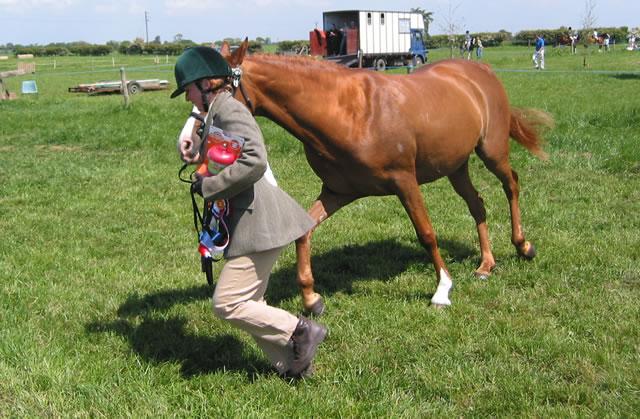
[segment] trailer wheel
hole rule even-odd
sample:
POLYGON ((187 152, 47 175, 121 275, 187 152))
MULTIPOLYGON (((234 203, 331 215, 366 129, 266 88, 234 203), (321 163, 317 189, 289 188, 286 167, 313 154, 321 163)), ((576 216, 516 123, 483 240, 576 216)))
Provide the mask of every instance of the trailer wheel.
POLYGON ((135 82, 133 82, 128 84, 128 90, 129 94, 134 95, 139 93, 142 92, 143 88, 142 87, 139 83, 135 82))
POLYGON ((386 61, 383 59, 385 58, 378 58, 375 62, 375 68, 380 71, 384 71, 386 68, 386 61))

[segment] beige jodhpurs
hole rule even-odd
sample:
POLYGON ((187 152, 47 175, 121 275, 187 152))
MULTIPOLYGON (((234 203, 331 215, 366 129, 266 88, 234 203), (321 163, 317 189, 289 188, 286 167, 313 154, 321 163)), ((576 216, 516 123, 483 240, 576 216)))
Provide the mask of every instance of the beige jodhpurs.
POLYGON ((271 271, 282 251, 283 247, 257 253, 228 259, 223 267, 217 282, 212 301, 213 311, 218 317, 247 332, 251 335, 279 373, 283 374, 289 369, 289 365, 293 359, 292 347, 288 344, 298 322, 298 318, 284 310, 267 305, 263 297, 267 288, 271 271))

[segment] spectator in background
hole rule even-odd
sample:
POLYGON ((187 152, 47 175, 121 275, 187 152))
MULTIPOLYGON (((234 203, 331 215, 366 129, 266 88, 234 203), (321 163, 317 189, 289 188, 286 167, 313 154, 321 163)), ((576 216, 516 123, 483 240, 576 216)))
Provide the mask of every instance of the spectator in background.
POLYGON ((339 54, 342 55, 346 55, 347 51, 347 33, 349 29, 347 22, 344 22, 343 26, 340 31, 341 31, 341 35, 340 50, 339 54))
POLYGON ((606 53, 610 51, 610 35, 609 33, 605 33, 605 34, 603 37, 603 42, 606 53))
POLYGON ((477 59, 480 60, 482 57, 483 43, 482 45, 481 37, 479 36, 475 38, 475 39, 477 59))
POLYGON ((339 35, 340 33, 335 24, 332 24, 330 28, 327 33, 327 44, 328 50, 327 52, 329 56, 339 55, 339 50, 340 44, 339 35))
POLYGON ((469 61, 471 58, 472 54, 475 43, 475 38, 471 38, 468 45, 468 50, 466 51, 467 57, 466 57, 469 61))
POLYGON ((465 51, 469 51, 471 44, 472 39, 470 34, 468 30, 467 30, 465 34, 464 43, 464 49, 465 51))
POLYGON ((576 47, 577 41, 578 36, 576 31, 574 31, 570 26, 568 29, 568 36, 570 40, 571 46, 571 50, 574 55, 577 51, 576 47))
POLYGON ((540 34, 536 34, 536 48, 535 52, 533 56, 534 68, 539 69, 545 70, 545 43, 544 39, 540 34))

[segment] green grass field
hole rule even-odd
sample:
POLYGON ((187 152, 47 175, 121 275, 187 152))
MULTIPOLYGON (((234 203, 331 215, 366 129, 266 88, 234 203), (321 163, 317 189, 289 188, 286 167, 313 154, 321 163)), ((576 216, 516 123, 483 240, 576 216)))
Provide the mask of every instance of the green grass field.
MULTIPOLYGON (((548 48, 546 71, 532 72, 530 48, 485 48, 483 60, 493 65, 515 106, 540 108, 553 114, 556 124, 548 139, 549 161, 540 161, 514 142, 511 165, 519 172, 524 228, 539 254, 532 262, 518 258, 510 241, 509 210, 501 186, 474 155, 470 166, 475 186, 485 198, 493 250, 498 263, 490 280, 481 282, 472 275, 480 259, 474 223, 464 204, 445 179, 421 187, 441 248, 454 282, 451 308, 438 311, 428 305, 436 286, 434 271, 396 197, 366 198, 344 208, 315 231, 312 261, 318 289, 328 306, 322 321, 331 329, 315 360, 317 375, 311 380, 289 382, 278 377, 250 338, 214 317, 210 305, 211 292, 200 270, 188 188, 176 178, 180 165, 174 143, 191 107, 181 99, 169 100, 167 90, 134 95, 126 108, 120 95, 91 96, 66 90, 80 83, 119 79, 119 67, 127 67, 127 78, 173 78, 174 56, 155 64, 151 58, 111 57, 99 59, 70 58, 37 59, 37 74, 4 79, 20 100, 0 102, 0 416, 5 417, 487 417, 635 417, 640 410, 640 189, 640 94, 640 53, 618 49, 609 53, 590 52, 584 69, 584 56, 548 48), (20 86, 23 80, 36 80, 39 94, 21 95, 20 86)), ((270 121, 260 118, 274 172, 284 190, 308 208, 319 192, 320 182, 308 167, 299 142, 270 121)), ((267 295, 269 303, 297 314, 302 309, 295 278, 295 251, 290 245, 276 266, 267 295)), ((0 72, 17 68, 14 58, 0 63, 0 72)), ((431 51, 430 61, 448 57, 448 50, 431 51)))

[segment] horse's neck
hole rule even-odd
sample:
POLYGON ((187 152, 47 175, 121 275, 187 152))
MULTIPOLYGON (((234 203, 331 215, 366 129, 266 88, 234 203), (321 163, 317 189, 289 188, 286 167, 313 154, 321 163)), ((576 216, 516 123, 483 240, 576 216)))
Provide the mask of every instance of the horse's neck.
POLYGON ((336 72, 341 72, 340 68, 334 69, 310 59, 300 59, 272 56, 260 57, 256 56, 245 62, 245 74, 249 96, 254 95, 256 103, 256 113, 272 120, 308 146, 322 154, 327 155, 326 145, 322 139, 331 138, 330 131, 340 129, 340 122, 329 118, 327 110, 334 112, 341 105, 336 101, 337 77, 336 72))
POLYGON ((311 59, 271 56, 256 56, 247 61, 246 76, 249 84, 259 100, 256 106, 259 113, 265 116, 278 118, 279 113, 284 112, 296 118, 304 119, 305 115, 313 111, 312 107, 329 105, 336 92, 335 77, 328 77, 322 62, 316 63, 311 59))

